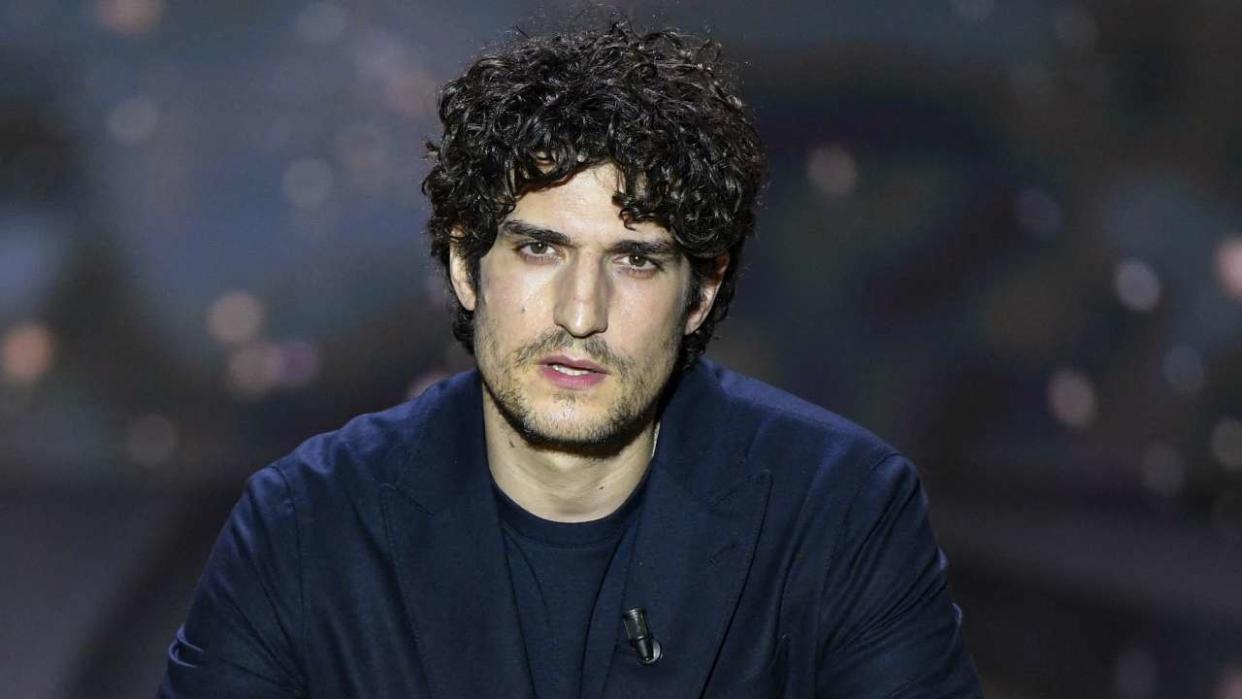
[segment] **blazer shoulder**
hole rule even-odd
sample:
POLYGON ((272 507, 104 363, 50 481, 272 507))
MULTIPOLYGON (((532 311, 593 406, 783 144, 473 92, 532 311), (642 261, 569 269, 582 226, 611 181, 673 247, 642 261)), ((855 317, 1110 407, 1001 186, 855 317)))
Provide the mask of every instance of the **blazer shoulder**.
POLYGON ((383 410, 355 416, 339 428, 310 437, 289 453, 273 464, 297 491, 319 482, 351 490, 353 486, 387 484, 396 481, 428 436, 438 429, 435 423, 444 419, 443 413, 467 391, 468 376, 462 374, 440 381, 413 398, 383 410))
POLYGON ((750 451, 766 449, 797 450, 809 457, 817 452, 821 457, 815 460, 821 465, 843 462, 867 469, 884 459, 899 453, 893 446, 866 428, 834 412, 759 380, 716 365, 713 369, 721 389, 735 406, 733 414, 736 421, 755 434, 755 442, 750 451))

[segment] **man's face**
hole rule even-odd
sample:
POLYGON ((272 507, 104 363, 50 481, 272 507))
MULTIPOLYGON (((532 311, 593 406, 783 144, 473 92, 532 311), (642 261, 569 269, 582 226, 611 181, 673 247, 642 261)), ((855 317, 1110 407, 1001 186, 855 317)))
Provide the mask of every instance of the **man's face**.
POLYGON ((698 328, 710 307, 721 274, 703 282, 702 302, 687 312, 692 269, 667 230, 651 222, 625 226, 612 199, 619 182, 615 167, 603 165, 582 171, 558 186, 525 194, 501 224, 494 244, 480 262, 477 290, 470 283, 465 260, 452 251, 451 278, 460 302, 474 313, 474 349, 488 398, 518 433, 537 446, 582 451, 619 447, 647 424, 658 396, 673 371, 682 337, 698 328))

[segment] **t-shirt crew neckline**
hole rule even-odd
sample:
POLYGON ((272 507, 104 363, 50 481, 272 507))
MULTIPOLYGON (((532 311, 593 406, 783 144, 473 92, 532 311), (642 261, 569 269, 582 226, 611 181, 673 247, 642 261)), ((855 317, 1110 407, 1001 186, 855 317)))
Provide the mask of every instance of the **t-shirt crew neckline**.
POLYGON ((639 495, 646 483, 646 473, 643 478, 619 508, 602 518, 581 522, 561 522, 542 518, 527 511, 514 501, 493 481, 493 489, 496 496, 500 521, 520 535, 550 546, 561 547, 583 547, 614 541, 621 534, 640 499, 639 495))

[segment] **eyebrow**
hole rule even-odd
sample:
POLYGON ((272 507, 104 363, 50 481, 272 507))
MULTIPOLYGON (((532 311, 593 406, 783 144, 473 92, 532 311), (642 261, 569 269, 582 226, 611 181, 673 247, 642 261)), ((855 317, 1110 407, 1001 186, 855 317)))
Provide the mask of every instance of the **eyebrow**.
POLYGON ((540 227, 518 220, 510 220, 503 223, 500 228, 502 232, 510 236, 523 237, 550 244, 568 245, 572 242, 568 236, 558 231, 540 227))
MULTIPOLYGON (((612 254, 640 255, 653 258, 675 258, 680 249, 673 240, 647 241, 632 239, 623 239, 610 246, 606 252, 612 254)), ((509 220, 500 225, 501 231, 509 236, 523 237, 550 244, 566 246, 570 246, 574 243, 566 234, 555 230, 536 226, 520 220, 509 220)))

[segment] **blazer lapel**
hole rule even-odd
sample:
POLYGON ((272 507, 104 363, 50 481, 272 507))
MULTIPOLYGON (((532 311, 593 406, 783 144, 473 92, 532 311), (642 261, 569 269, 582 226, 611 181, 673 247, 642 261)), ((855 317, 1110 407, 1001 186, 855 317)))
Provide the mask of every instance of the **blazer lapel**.
POLYGON ((480 385, 473 372, 452 384, 418 427, 420 438, 400 479, 383 487, 382 502, 397 576, 432 695, 436 697, 533 697, 533 693, 483 443, 480 385))
POLYGON ((701 360, 699 365, 683 378, 662 414, 660 443, 648 479, 621 608, 616 614, 617 644, 621 649, 607 674, 607 684, 584 696, 700 697, 704 693, 746 579, 766 509, 770 487, 770 472, 747 462, 745 454, 751 435, 730 430, 732 403, 727 400, 711 372, 714 365, 701 360), (662 647, 662 656, 657 663, 644 667, 629 648, 620 621, 621 610, 644 607, 651 631, 662 647))
MULTIPOLYGON (((643 667, 635 654, 623 652, 612 669, 608 684, 609 696, 702 697, 746 578, 766 504, 770 481, 766 471, 756 475, 714 504, 700 503, 660 471, 652 472, 650 490, 639 525, 638 538, 621 609, 644 607, 652 634, 661 643, 662 657, 653 665, 643 667)), ((618 640, 626 642, 622 632, 618 640)))

